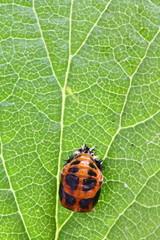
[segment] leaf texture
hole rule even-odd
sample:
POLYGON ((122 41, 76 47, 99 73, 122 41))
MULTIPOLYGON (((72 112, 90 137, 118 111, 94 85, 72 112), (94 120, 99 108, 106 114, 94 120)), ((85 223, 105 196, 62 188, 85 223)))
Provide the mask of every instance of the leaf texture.
POLYGON ((160 210, 160 172, 160 81, 160 5, 158 0, 128 0, 88 1, 72 0, 68 1, 42 0, 0 0, 0 47, 1 109, 1 144, 0 167, 0 240, 7 240, 86 240, 94 239, 99 240, 155 240, 160 238, 159 228, 160 210), (62 207, 59 202, 58 192, 60 172, 64 161, 85 142, 89 146, 96 146, 98 156, 104 159, 105 170, 103 173, 105 178, 99 202, 94 211, 87 213, 74 213, 62 207))

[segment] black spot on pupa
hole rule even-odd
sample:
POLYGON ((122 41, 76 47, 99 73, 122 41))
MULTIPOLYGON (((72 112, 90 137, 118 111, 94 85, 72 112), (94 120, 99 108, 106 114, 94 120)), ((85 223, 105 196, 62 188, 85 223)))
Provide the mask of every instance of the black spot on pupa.
POLYGON ((59 193, 60 201, 62 201, 62 200, 65 196, 64 187, 63 189, 62 181, 60 184, 59 193))
POLYGON ((83 191, 88 191, 92 189, 92 187, 93 189, 96 184, 97 182, 95 179, 91 178, 87 178, 83 180, 83 191))
POLYGON ((89 163, 89 165, 91 168, 96 169, 95 165, 91 163, 89 163))
POLYGON ((92 200, 94 198, 88 198, 84 199, 81 199, 79 203, 79 204, 82 209, 86 209, 89 208, 89 204, 92 200))
POLYGON ((79 168, 73 167, 74 168, 70 168, 68 171, 68 172, 75 173, 79 171, 79 168))
POLYGON ((91 176, 92 176, 96 177, 97 175, 94 171, 90 170, 88 170, 88 174, 91 176))
POLYGON ((95 160, 95 162, 98 168, 102 171, 103 168, 101 164, 102 162, 102 160, 95 160))
POLYGON ((72 190, 76 190, 78 185, 79 179, 76 175, 68 174, 66 177, 66 184, 69 185, 72 190))
POLYGON ((73 206, 74 205, 76 201, 75 197, 72 196, 66 193, 65 194, 66 204, 69 206, 73 206))
POLYGON ((76 165, 80 163, 80 161, 76 160, 78 161, 74 161, 71 165, 76 165))

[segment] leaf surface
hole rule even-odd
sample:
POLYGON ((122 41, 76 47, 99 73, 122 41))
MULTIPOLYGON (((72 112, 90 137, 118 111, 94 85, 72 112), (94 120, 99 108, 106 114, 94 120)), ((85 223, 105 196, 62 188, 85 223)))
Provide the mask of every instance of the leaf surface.
POLYGON ((135 1, 113 1, 91 1, 11 0, 1 0, 0 7, 0 74, 2 91, 1 96, 1 139, 0 184, 0 240, 44 240, 85 239, 108 240, 125 239, 130 240, 159 239, 160 197, 159 171, 160 167, 160 100, 159 96, 160 90, 159 84, 160 72, 160 6, 157 0, 135 1), (96 146, 98 156, 104 159, 104 182, 99 202, 94 211, 87 213, 74 213, 62 207, 59 203, 58 191, 60 172, 63 166, 63 161, 72 155, 73 151, 81 146, 85 142, 89 147, 96 146))

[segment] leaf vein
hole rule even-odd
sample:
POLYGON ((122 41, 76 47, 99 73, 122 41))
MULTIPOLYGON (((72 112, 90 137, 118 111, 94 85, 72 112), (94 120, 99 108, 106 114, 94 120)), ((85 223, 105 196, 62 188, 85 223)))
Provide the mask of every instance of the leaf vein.
POLYGON ((97 25, 103 14, 107 9, 111 3, 113 1, 111 0, 106 4, 106 5, 104 9, 99 16, 97 20, 88 33, 86 37, 80 46, 77 50, 72 56, 72 57, 76 56, 81 49, 84 45, 88 39, 90 35, 93 30, 97 25))
POLYGON ((18 212, 22 221, 25 230, 29 240, 31 239, 31 238, 26 225, 25 222, 25 221, 21 212, 17 199, 15 192, 12 185, 10 177, 8 173, 8 171, 6 167, 4 158, 3 157, 3 144, 1 139, 1 154, 2 162, 4 169, 5 172, 8 179, 9 184, 10 188, 11 192, 12 191, 15 201, 15 202, 17 206, 18 212))
POLYGON ((48 58, 52 73, 56 80, 61 90, 61 86, 58 80, 54 70, 52 64, 48 49, 43 35, 43 31, 42 31, 40 23, 38 17, 35 7, 35 0, 33 0, 33 6, 32 8, 36 18, 37 22, 37 23, 41 37, 41 38, 43 42, 44 46, 47 56, 47 58, 48 58))
POLYGON ((70 10, 69 27, 69 40, 68 38, 69 46, 69 52, 68 57, 69 55, 68 62, 65 78, 64 85, 62 89, 62 102, 61 115, 61 119, 60 123, 61 127, 60 138, 60 143, 59 156, 58 161, 57 176, 57 183, 56 200, 56 208, 55 217, 56 225, 55 240, 59 239, 58 238, 60 229, 58 225, 58 211, 59 193, 59 181, 60 166, 62 151, 62 141, 63 137, 64 121, 65 102, 66 100, 66 89, 68 78, 71 62, 72 57, 71 54, 71 33, 72 19, 72 15, 73 1, 75 0, 71 0, 70 10))
POLYGON ((160 170, 159 169, 155 172, 153 173, 155 174, 153 174, 147 178, 146 182, 145 182, 139 191, 136 195, 132 202, 120 213, 114 222, 111 226, 102 240, 105 240, 111 231, 111 230, 122 215, 125 214, 125 213, 132 204, 133 206, 133 203, 135 203, 137 198, 142 191, 143 189, 151 178, 155 176, 160 170))
POLYGON ((149 49, 151 45, 154 41, 155 39, 158 35, 160 31, 160 27, 152 39, 149 43, 144 54, 144 55, 141 60, 133 74, 130 77, 130 83, 127 91, 126 94, 124 102, 122 108, 120 115, 119 128, 118 126, 117 130, 113 136, 107 148, 106 152, 104 156, 104 160, 107 156, 111 146, 114 141, 114 140, 122 128, 122 117, 127 101, 132 85, 133 78, 134 76, 137 72, 143 61, 146 57, 149 49))

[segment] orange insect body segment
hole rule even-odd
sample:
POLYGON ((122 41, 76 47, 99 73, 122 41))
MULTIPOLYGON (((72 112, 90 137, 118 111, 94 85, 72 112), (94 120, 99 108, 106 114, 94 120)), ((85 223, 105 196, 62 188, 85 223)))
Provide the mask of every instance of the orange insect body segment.
POLYGON ((101 161, 96 160, 97 157, 91 152, 95 149, 93 148, 89 148, 85 145, 83 145, 82 148, 77 151, 74 156, 67 160, 67 162, 62 171, 61 176, 61 181, 59 193, 60 197, 61 203, 64 207, 74 211, 80 212, 84 212, 91 211, 98 200, 102 183, 103 181, 103 176, 101 170, 101 161))

